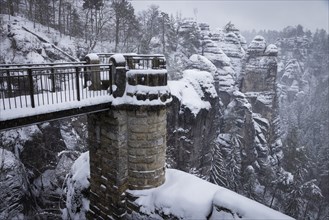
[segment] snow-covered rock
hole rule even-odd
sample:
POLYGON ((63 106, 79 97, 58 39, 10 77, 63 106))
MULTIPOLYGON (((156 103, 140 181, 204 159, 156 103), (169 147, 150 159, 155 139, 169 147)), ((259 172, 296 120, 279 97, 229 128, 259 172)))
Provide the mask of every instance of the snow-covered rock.
POLYGON ((86 213, 89 209, 89 201, 88 197, 90 182, 89 183, 90 175, 89 151, 80 155, 80 156, 74 163, 68 176, 66 184, 67 184, 66 193, 66 207, 63 211, 63 219, 68 219, 79 220, 86 219, 86 213))
POLYGON ((252 41, 249 45, 247 51, 247 53, 252 54, 258 55, 262 55, 265 51, 266 47, 266 41, 263 36, 257 35, 252 41))
POLYGON ((267 46, 265 52, 264 51, 265 55, 271 55, 276 56, 278 53, 278 49, 276 45, 272 44, 271 44, 267 46))
POLYGON ((189 65, 191 69, 187 69, 183 71, 183 78, 178 81, 169 81, 168 84, 170 88, 173 100, 168 111, 167 121, 168 127, 168 139, 167 143, 168 147, 168 162, 169 166, 181 169, 188 172, 192 172, 201 175, 207 175, 210 165, 210 151, 211 141, 214 137, 216 130, 218 120, 213 119, 218 117, 218 108, 219 102, 214 75, 216 76, 217 72, 212 63, 204 57, 199 55, 193 55, 190 60, 193 64, 189 65), (199 64, 201 69, 195 69, 199 64))
POLYGON ((181 171, 172 169, 166 169, 166 182, 161 186, 154 189, 145 190, 127 191, 136 198, 137 198, 134 203, 140 207, 140 212, 150 218, 165 219, 168 217, 174 217, 180 219, 261 219, 292 219, 292 218, 249 199, 224 188, 213 184, 181 171))
POLYGON ((14 154, 7 150, 0 148, 0 197, 0 219, 24 219, 24 215, 29 208, 29 203, 25 202, 30 200, 30 194, 28 188, 29 188, 26 174, 24 166, 14 154))
POLYGON ((213 77, 215 77, 217 76, 216 71, 217 73, 217 69, 215 65, 209 60, 205 57, 201 55, 195 54, 194 54, 188 59, 192 62, 190 62, 191 69, 197 69, 205 71, 212 73, 213 77))

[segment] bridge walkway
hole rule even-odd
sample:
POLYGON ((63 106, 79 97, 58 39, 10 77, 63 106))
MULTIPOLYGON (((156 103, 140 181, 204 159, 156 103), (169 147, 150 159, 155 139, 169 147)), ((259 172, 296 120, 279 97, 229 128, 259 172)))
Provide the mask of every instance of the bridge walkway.
MULTIPOLYGON (((38 64, 0 64, 0 130, 3 130, 47 121, 105 110, 109 108, 113 99, 112 92, 118 86, 114 84, 116 68, 115 63, 109 61, 115 54, 97 54, 96 63, 92 60, 95 54, 93 54, 83 62, 60 63, 38 64)), ((154 69, 165 68, 165 65, 159 66, 159 60, 165 62, 163 55, 136 55, 128 54, 124 55, 127 69, 154 69)))

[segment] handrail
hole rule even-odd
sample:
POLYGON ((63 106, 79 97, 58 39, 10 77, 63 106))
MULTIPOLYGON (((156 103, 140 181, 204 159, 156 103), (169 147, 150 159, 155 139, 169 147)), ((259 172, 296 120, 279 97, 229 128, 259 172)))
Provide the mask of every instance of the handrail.
POLYGON ((39 65, 27 67, 23 65, 22 69, 17 66, 9 68, 0 68, 0 111, 5 110, 21 108, 33 108, 40 106, 63 103, 68 103, 72 101, 78 101, 85 99, 93 98, 99 96, 108 96, 112 91, 112 84, 113 80, 112 71, 112 64, 88 64, 82 63, 68 63, 71 64, 78 64, 76 65, 55 65, 41 66, 39 65))
POLYGON ((89 67, 99 67, 108 66, 112 64, 84 64, 86 65, 72 66, 68 66, 70 65, 64 66, 50 66, 38 67, 30 66, 32 67, 16 68, 1 68, 0 66, 0 72, 1 70, 10 71, 17 71, 22 70, 22 71, 30 69, 37 70, 45 70, 53 68, 59 69, 62 68, 66 69, 64 68, 82 67, 80 68, 89 67))
MULTIPOLYGON (((112 83, 119 83, 115 80, 121 77, 125 80, 125 71, 132 70, 139 70, 156 69, 161 70, 166 68, 166 58, 161 54, 146 55, 142 54, 121 54, 125 59, 125 70, 121 71, 111 67, 115 64, 110 63, 110 58, 115 54, 107 53, 98 53, 99 60, 94 60, 91 62, 69 62, 65 63, 37 64, 0 64, 0 110, 6 110, 16 108, 28 108, 45 105, 74 101, 79 101, 84 99, 112 94, 112 83), (100 61, 104 62, 100 64, 96 64, 100 61)), ((124 88, 126 85, 115 85, 124 88)))
MULTIPOLYGON (((125 58, 126 62, 126 68, 129 69, 165 69, 166 67, 166 59, 164 55, 162 54, 151 54, 153 55, 145 54, 144 54, 122 53, 124 54, 120 54, 125 58)), ((109 63, 111 58, 114 54, 112 53, 97 53, 102 64, 103 63, 109 63)))
POLYGON ((55 63, 41 63, 25 64, 0 64, 0 68, 3 67, 8 68, 6 67, 18 66, 16 67, 25 66, 29 66, 27 67, 32 66, 30 67, 35 66, 48 66, 65 65, 71 65, 69 64, 75 65, 86 64, 86 62, 84 61, 80 62, 71 62, 55 63))

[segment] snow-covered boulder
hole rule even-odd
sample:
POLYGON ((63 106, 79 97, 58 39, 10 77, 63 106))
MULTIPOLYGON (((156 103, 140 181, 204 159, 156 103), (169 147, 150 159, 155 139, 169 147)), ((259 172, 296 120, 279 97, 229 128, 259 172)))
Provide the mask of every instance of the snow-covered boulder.
POLYGON ((244 69, 242 73, 239 77, 241 81, 241 92, 251 92, 276 91, 277 62, 276 55, 277 55, 276 50, 274 45, 267 46, 265 39, 261 36, 256 36, 253 40, 248 47, 246 55, 244 59, 244 69), (264 52, 267 48, 267 53, 264 52))
POLYGON ((278 53, 278 49, 276 45, 272 44, 271 44, 267 46, 265 52, 264 51, 265 55, 273 56, 276 56, 278 53))
POLYGON ((224 53, 222 49, 217 46, 216 44, 211 41, 205 45, 204 52, 204 56, 208 59, 217 67, 230 66, 230 60, 228 56, 224 53))
POLYGON ((228 32, 230 33, 225 33, 225 36, 223 41, 219 43, 220 46, 226 55, 231 58, 241 58, 243 57, 245 53, 240 42, 240 40, 238 36, 234 33, 232 32, 228 32))

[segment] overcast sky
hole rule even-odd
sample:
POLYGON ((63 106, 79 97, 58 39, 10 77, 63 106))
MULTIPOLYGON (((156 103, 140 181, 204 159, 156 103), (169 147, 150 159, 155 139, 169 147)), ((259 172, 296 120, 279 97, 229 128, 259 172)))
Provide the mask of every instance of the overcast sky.
POLYGON ((214 0, 210 1, 194 0, 183 1, 177 0, 131 0, 132 4, 137 12, 141 10, 145 10, 148 6, 153 4, 160 6, 160 10, 173 15, 177 12, 181 12, 182 16, 196 18, 198 22, 204 22, 209 24, 212 29, 219 27, 221 28, 230 21, 234 24, 241 30, 261 30, 265 29, 276 30, 280 30, 289 25, 296 26, 294 25, 300 24, 305 28, 313 31, 317 28, 323 28, 328 32, 329 26, 328 22, 329 18, 329 0, 214 0))

